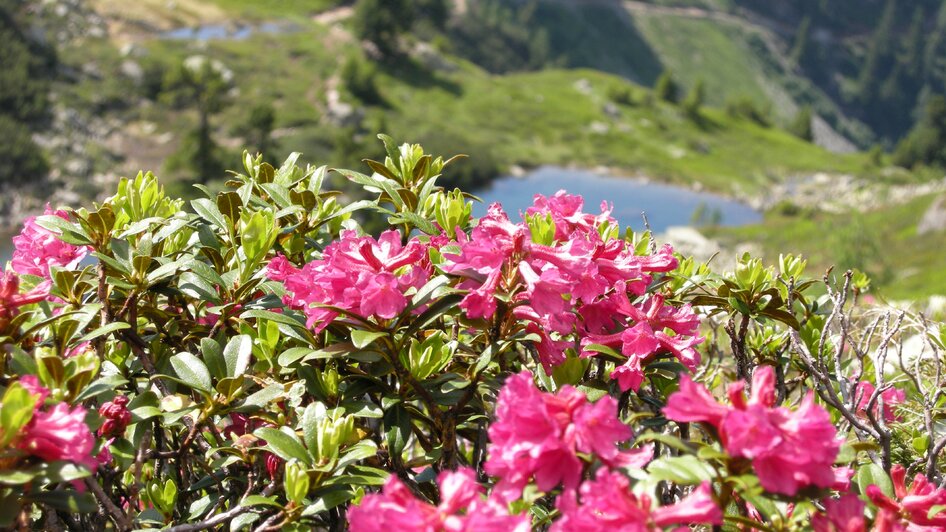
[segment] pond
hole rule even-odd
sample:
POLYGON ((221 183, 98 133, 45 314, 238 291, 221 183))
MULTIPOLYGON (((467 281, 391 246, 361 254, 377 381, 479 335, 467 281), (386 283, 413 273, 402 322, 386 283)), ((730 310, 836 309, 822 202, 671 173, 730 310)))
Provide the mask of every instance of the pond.
POLYGON ((255 33, 288 33, 298 31, 299 27, 287 22, 266 22, 256 25, 211 24, 193 27, 184 27, 162 32, 159 37, 171 40, 194 40, 198 41, 221 40, 245 40, 255 33))
POLYGON ((485 203, 475 205, 474 216, 485 215, 487 206, 494 202, 500 202, 514 222, 531 205, 535 194, 550 196, 560 190, 584 196, 584 212, 598 213, 602 200, 614 205, 612 215, 623 227, 630 225, 636 232, 645 229, 641 213, 645 213, 652 229, 657 233, 665 231, 668 227, 707 224, 734 226, 751 224, 762 221, 762 215, 744 203, 706 192, 699 192, 677 186, 649 182, 632 178, 607 176, 589 171, 543 166, 523 176, 505 176, 493 181, 488 188, 475 192, 485 203))

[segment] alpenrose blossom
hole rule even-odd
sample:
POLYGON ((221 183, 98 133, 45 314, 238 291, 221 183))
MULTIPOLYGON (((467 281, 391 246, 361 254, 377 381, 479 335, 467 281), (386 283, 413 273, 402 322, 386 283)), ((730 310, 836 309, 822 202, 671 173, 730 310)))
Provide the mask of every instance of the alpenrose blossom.
MULTIPOLYGON (((893 387, 888 387, 878 396, 883 403, 883 417, 885 422, 891 422, 900 420, 902 418, 894 413, 894 409, 905 401, 906 396, 904 391, 893 387)), ((876 389, 874 385, 867 381, 861 381, 855 388, 854 392, 857 399, 857 414, 867 418, 867 410, 870 400, 876 389)), ((879 406, 880 400, 876 402, 873 411, 875 416, 879 411, 879 406)))
MULTIPOLYGON (((77 246, 63 242, 57 234, 38 225, 35 216, 27 218, 21 233, 12 239, 15 249, 12 256, 11 265, 14 271, 22 275, 32 275, 50 278, 50 267, 54 266, 68 269, 74 269, 88 253, 88 248, 83 246, 77 246)), ((53 215, 68 220, 68 213, 63 210, 53 210, 48 203, 45 208, 44 215, 53 215)))
POLYGON ((505 504, 492 498, 484 499, 482 487, 477 483, 475 472, 468 468, 461 468, 456 471, 444 471, 437 477, 440 488, 441 502, 435 506, 419 499, 393 474, 389 477, 380 493, 366 495, 360 505, 351 507, 348 513, 349 525, 351 532, 390 532, 399 530, 425 532, 526 532, 530 530, 530 515, 510 515, 505 504))
POLYGON ((745 383, 741 381, 731 384, 727 390, 732 407, 719 404, 703 385, 695 383, 686 375, 681 376, 680 389, 669 397, 663 412, 668 419, 680 422, 707 422, 716 429, 726 452, 732 456, 750 459, 763 488, 774 493, 794 495, 803 487, 811 485, 827 488, 843 485, 852 472, 846 469, 839 471, 832 467, 842 443, 827 411, 814 402, 813 392, 809 391, 796 411, 776 406, 774 368, 762 365, 754 371, 751 397, 747 403, 744 393, 745 383))
MULTIPOLYGON (((649 255, 638 255, 623 239, 602 237, 616 224, 607 205, 602 203, 600 214, 582 213, 583 199, 560 191, 551 198, 536 194, 533 205, 526 210, 526 217, 549 217, 555 225, 555 240, 547 245, 534 242, 527 222, 512 223, 499 203, 491 205, 469 236, 457 235, 458 254, 445 253, 444 272, 463 278, 457 288, 469 290, 459 305, 471 319, 491 319, 497 310, 497 293, 513 294, 512 314, 531 331, 539 334, 538 354, 546 373, 565 361, 564 346, 577 343, 583 346, 595 343, 621 348, 629 360, 611 374, 623 390, 638 389, 643 379, 643 364, 659 353, 674 355, 691 371, 699 363, 699 354, 692 348, 703 340, 697 333, 699 322, 689 307, 674 307, 659 296, 643 298, 655 274, 672 271, 679 264, 668 245, 649 255)), ((582 357, 597 356, 593 350, 583 350, 582 357)))
POLYGON ((338 240, 327 246, 321 259, 311 261, 300 269, 295 267, 283 256, 278 256, 269 263, 267 272, 270 279, 283 282, 288 293, 283 300, 286 305, 301 310, 306 314, 308 326, 320 332, 340 314, 337 310, 319 305, 328 305, 365 318, 372 317, 390 319, 402 312, 409 302, 404 294, 410 288, 420 288, 429 280, 431 273, 427 245, 414 237, 405 245, 401 245, 401 234, 393 229, 382 233, 377 240, 370 236, 359 237, 354 231, 344 231, 338 240))
POLYGON ((702 484, 686 497, 675 505, 653 508, 651 499, 646 495, 637 496, 631 491, 628 479, 623 474, 602 468, 598 470, 595 479, 583 482, 577 494, 572 491, 566 491, 557 499, 557 507, 563 516, 551 526, 551 532, 596 532, 600 531, 641 532, 659 530, 668 525, 722 524, 723 514, 713 498, 712 490, 708 481, 702 484))
POLYGON ((96 458, 91 454, 96 441, 85 421, 86 409, 81 406, 70 407, 65 403, 58 403, 48 412, 36 411, 17 443, 17 448, 29 454, 47 461, 61 460, 84 465, 94 470, 96 466, 96 458))
POLYGON ((45 300, 50 295, 51 281, 44 281, 26 293, 19 293, 19 276, 12 271, 5 271, 0 278, 0 333, 5 332, 11 320, 18 314, 20 307, 45 300))
POLYGON ((946 505, 946 490, 938 487, 929 481, 926 476, 918 473, 914 478, 908 490, 906 484, 906 471, 904 467, 898 464, 892 467, 890 476, 894 487, 895 499, 888 498, 878 486, 872 485, 867 487, 865 492, 868 497, 878 508, 880 512, 886 512, 887 516, 878 516, 878 521, 883 517, 889 522, 907 525, 906 530, 946 530, 946 511, 941 510, 932 516, 928 516, 933 507, 946 505))
POLYGON ((642 468, 652 457, 653 452, 651 446, 635 450, 620 450, 617 444, 627 441, 632 435, 631 429, 617 418, 617 402, 608 395, 591 404, 583 393, 570 386, 565 386, 555 394, 542 392, 535 386, 531 373, 525 372, 509 377, 499 394, 496 405, 495 418, 489 429, 490 446, 484 468, 487 473, 499 479, 493 492, 503 500, 510 501, 520 498, 524 487, 533 479, 540 490, 548 492, 560 484, 567 489, 576 489, 581 479, 583 463, 577 452, 593 454, 608 465, 642 468))
POLYGON ((819 513, 812 516, 812 526, 815 532, 863 532, 867 530, 867 524, 864 514, 865 504, 857 495, 847 494, 835 499, 828 499, 823 501, 824 513, 819 513))
POLYGON ((118 395, 110 401, 103 404, 99 409, 99 413, 104 421, 97 433, 101 437, 117 437, 123 435, 132 418, 131 414, 127 407, 129 400, 127 396, 118 395))

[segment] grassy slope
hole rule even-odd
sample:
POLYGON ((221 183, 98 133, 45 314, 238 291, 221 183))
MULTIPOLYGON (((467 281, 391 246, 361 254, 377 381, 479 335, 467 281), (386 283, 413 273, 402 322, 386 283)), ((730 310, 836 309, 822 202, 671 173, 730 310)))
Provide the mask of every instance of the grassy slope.
POLYGON ((919 197, 905 204, 888 207, 858 215, 816 213, 812 215, 787 216, 769 213, 762 224, 738 228, 717 229, 710 234, 725 243, 733 244, 752 240, 762 246, 764 256, 771 261, 776 260, 779 253, 802 254, 810 259, 809 271, 814 274, 836 264, 838 268, 857 267, 870 273, 878 285, 879 293, 887 297, 898 299, 922 298, 932 293, 946 293, 946 232, 942 231, 920 235, 916 231, 917 224, 936 196, 919 197))
MULTIPOLYGON (((412 65, 387 68, 378 80, 388 106, 369 110, 369 114, 382 116, 387 130, 401 139, 415 141, 450 139, 455 150, 485 147, 501 165, 518 164, 608 165, 629 173, 643 173, 655 178, 680 183, 701 183, 708 188, 729 193, 756 193, 771 180, 796 172, 820 171, 857 172, 863 165, 861 156, 836 156, 775 129, 761 128, 750 122, 734 119, 715 109, 705 109, 701 125, 685 118, 678 108, 664 104, 647 104, 647 91, 618 77, 590 70, 552 70, 495 77, 468 63, 457 61, 454 72, 429 72, 412 65), (608 116, 604 110, 610 86, 628 86, 638 104, 618 106, 618 117, 608 116), (589 95, 577 89, 575 83, 583 79, 592 87, 589 95), (608 132, 592 132, 592 123, 608 132)), ((244 120, 254 102, 271 101, 277 110, 277 128, 287 128, 279 143, 284 152, 301 150, 311 158, 326 157, 334 129, 319 122, 327 82, 345 56, 358 51, 354 42, 331 37, 329 28, 302 21, 303 31, 284 35, 258 34, 244 41, 212 41, 203 46, 184 42, 152 40, 145 44, 152 55, 170 60, 201 52, 219 59, 234 71, 240 91, 235 103, 214 121, 219 124, 237 124, 244 120)), ((187 115, 170 124, 159 106, 146 117, 158 122, 161 130, 186 130, 187 115)))
POLYGON ((701 78, 706 85, 708 101, 720 105, 733 96, 748 96, 761 105, 769 101, 769 96, 760 81, 762 69, 759 58, 755 57, 742 38, 742 31, 731 24, 706 19, 661 15, 639 14, 635 21, 657 54, 664 66, 672 71, 677 79, 690 88, 701 78))

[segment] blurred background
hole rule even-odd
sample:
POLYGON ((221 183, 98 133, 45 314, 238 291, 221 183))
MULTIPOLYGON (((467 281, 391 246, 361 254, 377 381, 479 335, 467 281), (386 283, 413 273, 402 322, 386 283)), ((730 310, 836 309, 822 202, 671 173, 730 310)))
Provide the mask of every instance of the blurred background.
MULTIPOLYGON (((946 293, 946 180, 946 2, 939 0, 242 0, 0 0, 0 224, 8 233, 46 204, 78 206, 112 194, 119 177, 152 170, 173 194, 195 197, 194 183, 221 189, 229 169, 239 169, 244 147, 277 163, 298 150, 308 163, 365 170, 362 158, 383 159, 384 150, 375 133, 386 132, 401 142, 417 142, 436 155, 468 154, 440 182, 504 203, 513 214, 538 192, 550 194, 561 188, 586 195, 586 209, 595 210, 602 199, 613 203, 620 221, 641 229, 644 210, 653 229, 686 253, 725 262, 747 250, 775 261, 779 252, 803 253, 818 267, 856 268, 871 274, 877 294, 902 300, 946 293)), ((0 254, 8 253, 8 236, 3 236, 0 254)), ((339 178, 333 185, 357 193, 339 178)))

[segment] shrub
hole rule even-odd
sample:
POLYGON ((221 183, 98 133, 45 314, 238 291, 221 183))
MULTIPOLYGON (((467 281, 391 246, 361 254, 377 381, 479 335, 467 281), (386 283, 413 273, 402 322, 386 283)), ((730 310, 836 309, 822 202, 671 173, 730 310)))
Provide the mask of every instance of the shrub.
POLYGON ((812 111, 811 107, 806 105, 801 107, 787 127, 787 131, 793 135, 803 140, 810 142, 813 140, 812 119, 812 111))
POLYGON ((116 194, 91 210, 52 211, 29 221, 16 242, 12 266, 0 279, 0 329, 3 345, 0 421, 2 525, 31 528, 203 530, 207 529, 364 530, 552 530, 659 529, 679 525, 834 530, 946 526, 940 460, 946 436, 936 416, 941 408, 943 332, 926 318, 864 305, 869 279, 850 272, 817 287, 801 258, 782 256, 776 269, 744 256, 732 272, 718 274, 642 234, 619 230, 607 205, 587 213, 579 196, 537 197, 521 217, 511 218, 498 203, 476 221, 467 195, 436 186, 453 163, 384 136, 385 160, 366 162, 370 173, 337 170, 373 198, 349 204, 328 188, 328 169, 300 165, 295 153, 279 169, 248 155, 226 190, 189 203, 167 196, 150 173, 120 181, 116 194), (352 215, 365 210, 385 213, 388 226, 375 235, 365 234, 352 215), (898 348, 910 334, 923 339, 919 357, 898 348))
POLYGON ((372 63, 363 61, 355 57, 350 57, 344 64, 341 70, 341 76, 343 84, 351 94, 367 105, 379 105, 384 103, 383 97, 379 93, 376 80, 377 74, 377 69, 372 63))
POLYGON ((751 97, 745 96, 739 96, 727 100, 725 106, 725 110, 728 115, 735 118, 740 118, 752 121, 761 126, 766 127, 771 127, 770 113, 769 109, 760 107, 751 97))
POLYGON ((654 90, 655 95, 659 100, 674 103, 678 102, 679 94, 678 96, 679 89, 677 84, 674 80, 670 71, 664 71, 657 79, 655 83, 654 90))

